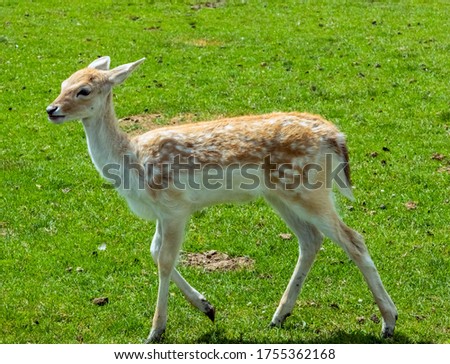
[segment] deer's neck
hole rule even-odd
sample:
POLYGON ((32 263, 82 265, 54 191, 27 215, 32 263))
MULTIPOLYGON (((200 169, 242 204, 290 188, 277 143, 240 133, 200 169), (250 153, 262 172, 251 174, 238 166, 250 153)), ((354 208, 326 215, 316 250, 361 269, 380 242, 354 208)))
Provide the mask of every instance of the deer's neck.
POLYGON ((104 109, 96 117, 88 118, 82 120, 86 135, 89 153, 96 168, 105 177, 105 171, 109 168, 119 168, 123 166, 124 156, 132 152, 132 148, 128 135, 119 129, 118 124, 113 107, 112 98, 112 93, 110 93, 107 98, 104 109))

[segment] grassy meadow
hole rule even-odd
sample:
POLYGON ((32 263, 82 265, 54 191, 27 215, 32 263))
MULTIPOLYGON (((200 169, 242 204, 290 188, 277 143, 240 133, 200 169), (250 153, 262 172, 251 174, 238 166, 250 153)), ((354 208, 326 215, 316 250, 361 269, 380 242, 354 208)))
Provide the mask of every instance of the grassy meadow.
POLYGON ((217 309, 215 325, 188 304, 174 284, 171 288, 165 343, 450 343, 450 16, 450 5, 444 1, 220 1, 216 2, 178 1, 4 1, 0 2, 0 131, 1 139, 0 260, 0 343, 139 343, 147 337, 157 295, 157 272, 148 250, 156 224, 135 218, 124 202, 98 175, 88 155, 83 128, 78 121, 57 126, 47 122, 45 108, 59 93, 61 81, 102 54, 111 56, 112 67, 146 57, 146 61, 124 84, 114 90, 117 117, 150 114, 157 124, 279 111, 304 111, 319 114, 334 122, 347 135, 356 200, 352 202, 336 196, 345 223, 362 233, 388 292, 396 304, 400 315, 393 340, 380 339, 380 314, 358 269, 335 244, 326 239, 299 298, 295 310, 282 329, 267 328, 294 267, 298 253, 296 239, 286 239, 287 227, 261 199, 246 205, 220 205, 198 212, 189 223, 183 254, 216 250, 232 257, 250 257, 255 263, 240 270, 214 271, 181 264, 180 271, 217 309), (107 296, 109 304, 98 306, 91 300, 107 296))

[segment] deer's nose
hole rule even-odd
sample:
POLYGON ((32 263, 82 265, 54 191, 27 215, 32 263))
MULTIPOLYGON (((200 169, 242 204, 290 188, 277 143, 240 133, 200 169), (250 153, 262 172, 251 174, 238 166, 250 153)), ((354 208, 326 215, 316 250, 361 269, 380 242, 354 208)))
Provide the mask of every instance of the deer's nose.
POLYGON ((53 105, 49 105, 46 109, 47 114, 50 116, 52 116, 54 112, 58 109, 58 107, 53 105))

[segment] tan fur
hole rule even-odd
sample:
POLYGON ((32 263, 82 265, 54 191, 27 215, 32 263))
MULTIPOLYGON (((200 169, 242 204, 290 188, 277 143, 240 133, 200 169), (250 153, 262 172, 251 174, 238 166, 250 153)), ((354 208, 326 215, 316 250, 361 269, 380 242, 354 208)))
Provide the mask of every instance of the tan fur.
POLYGON ((320 139, 334 139, 339 131, 330 123, 315 115, 303 113, 274 113, 264 115, 255 115, 242 117, 221 119, 212 121, 160 128, 136 137, 133 140, 144 155, 157 156, 163 157, 168 155, 181 154, 186 156, 190 154, 188 150, 194 150, 196 158, 203 163, 217 161, 219 152, 221 152, 220 162, 224 165, 236 162, 261 162, 266 155, 273 154, 278 162, 301 156, 314 157, 321 146, 326 144, 320 139))

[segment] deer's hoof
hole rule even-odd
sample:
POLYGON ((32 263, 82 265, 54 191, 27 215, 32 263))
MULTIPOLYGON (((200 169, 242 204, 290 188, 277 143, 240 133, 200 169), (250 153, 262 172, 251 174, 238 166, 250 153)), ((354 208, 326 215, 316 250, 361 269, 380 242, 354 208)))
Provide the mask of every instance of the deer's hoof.
POLYGON ((158 343, 162 341, 165 330, 166 329, 152 329, 148 337, 145 341, 146 344, 154 343, 158 343))

